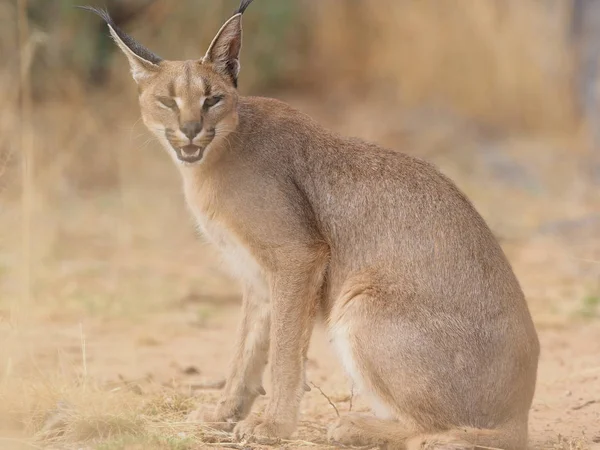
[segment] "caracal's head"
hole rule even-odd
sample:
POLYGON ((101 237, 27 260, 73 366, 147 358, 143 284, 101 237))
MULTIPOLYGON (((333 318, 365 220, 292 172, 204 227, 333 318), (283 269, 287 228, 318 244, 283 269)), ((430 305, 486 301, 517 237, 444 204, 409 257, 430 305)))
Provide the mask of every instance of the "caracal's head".
POLYGON ((101 16, 106 22, 113 38, 128 59, 133 77, 138 86, 140 107, 144 123, 176 160, 184 164, 200 163, 210 150, 223 142, 228 134, 235 130, 238 122, 237 107, 237 81, 240 67, 239 58, 242 40, 242 14, 253 0, 243 0, 239 8, 217 33, 204 57, 198 60, 182 61, 172 61, 164 60, 139 44, 116 26, 106 11, 85 7, 101 16))

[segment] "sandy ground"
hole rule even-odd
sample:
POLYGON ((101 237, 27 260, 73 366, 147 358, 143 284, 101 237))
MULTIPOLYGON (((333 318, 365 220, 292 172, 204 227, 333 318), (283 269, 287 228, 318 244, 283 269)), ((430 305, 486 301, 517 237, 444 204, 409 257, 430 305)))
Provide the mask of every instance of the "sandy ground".
MULTIPOLYGON (((41 371, 44 366, 60 365, 82 369, 82 327, 85 344, 87 376, 102 384, 129 382, 134 384, 141 395, 156 389, 157 385, 195 395, 197 404, 208 404, 218 397, 218 390, 197 387, 222 380, 226 371, 239 311, 235 305, 216 307, 202 327, 198 327, 195 311, 198 303, 180 305, 178 309, 136 325, 89 321, 81 327, 58 324, 32 329, 20 337, 31 343, 23 348, 35 348, 35 358, 41 371)), ((530 427, 532 448, 600 448, 600 328, 596 322, 540 331, 542 350, 537 391, 532 409, 530 427)), ((359 395, 351 395, 352 389, 327 341, 323 328, 317 327, 309 355, 308 380, 323 391, 314 388, 303 398, 301 422, 296 438, 317 444, 314 448, 330 448, 324 441, 326 427, 336 419, 336 412, 325 396, 329 397, 339 412, 368 410, 359 395)), ((267 374, 267 396, 259 399, 255 407, 259 412, 268 397, 269 383, 267 374)))

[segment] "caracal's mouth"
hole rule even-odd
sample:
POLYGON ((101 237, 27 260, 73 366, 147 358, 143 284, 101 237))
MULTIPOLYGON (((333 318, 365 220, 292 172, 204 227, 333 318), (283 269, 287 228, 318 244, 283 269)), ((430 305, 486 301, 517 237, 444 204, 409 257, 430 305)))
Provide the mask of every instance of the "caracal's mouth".
POLYGON ((204 131, 194 140, 183 141, 177 138, 171 130, 167 129, 165 131, 165 136, 172 149, 180 161, 186 163, 194 163, 200 161, 203 157, 208 147, 213 141, 216 135, 214 127, 211 129, 204 131))
POLYGON ((205 149, 193 144, 189 144, 175 149, 178 159, 183 162, 189 163, 193 163, 198 161, 202 159, 204 151, 205 149))

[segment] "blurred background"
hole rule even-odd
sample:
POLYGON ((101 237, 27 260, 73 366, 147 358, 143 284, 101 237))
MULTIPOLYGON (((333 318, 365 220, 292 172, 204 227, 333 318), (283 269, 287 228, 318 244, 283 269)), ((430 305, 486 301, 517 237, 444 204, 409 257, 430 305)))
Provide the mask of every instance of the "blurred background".
MULTIPOLYGON (((312 115, 327 127, 432 161, 467 193, 498 236, 522 283, 538 327, 561 327, 597 321, 600 313, 600 117, 599 65, 600 53, 600 0, 255 0, 245 15, 240 89, 243 94, 275 96, 312 115)), ((168 327, 166 316, 185 314, 185 323, 204 328, 226 304, 239 302, 239 289, 224 273, 213 250, 198 238, 183 202, 178 173, 167 156, 141 124, 135 86, 126 63, 99 17, 74 8, 75 0, 1 0, 0 5, 0 267, 0 369, 4 374, 30 374, 58 363, 52 355, 69 329, 80 342, 84 323, 95 324, 100 336, 117 322, 168 327)), ((218 28, 237 7, 237 0, 87 0, 84 4, 107 7, 117 24, 164 59, 200 59, 218 28)), ((97 365, 99 378, 115 375, 110 362, 97 365)))

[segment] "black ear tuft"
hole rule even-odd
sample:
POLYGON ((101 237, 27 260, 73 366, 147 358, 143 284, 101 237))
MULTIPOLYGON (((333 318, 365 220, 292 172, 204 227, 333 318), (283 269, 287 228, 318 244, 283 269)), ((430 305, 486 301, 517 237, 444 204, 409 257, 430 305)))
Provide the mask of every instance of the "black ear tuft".
POLYGON ((251 4, 253 0, 242 0, 242 1, 238 9, 235 11, 233 15, 239 14, 243 14, 249 5, 251 4))
POLYGON ((88 6, 74 6, 77 8, 92 12, 100 16, 130 50, 140 58, 153 64, 157 65, 163 60, 161 58, 144 47, 123 31, 118 27, 105 9, 101 9, 88 6))

